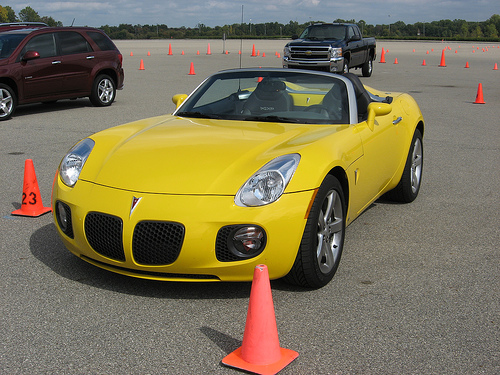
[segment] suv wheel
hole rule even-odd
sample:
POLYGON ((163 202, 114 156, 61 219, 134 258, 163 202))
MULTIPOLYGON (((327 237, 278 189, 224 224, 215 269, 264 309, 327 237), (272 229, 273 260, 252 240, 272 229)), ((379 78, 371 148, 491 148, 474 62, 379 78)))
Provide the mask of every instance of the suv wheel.
POLYGON ((15 111, 16 105, 16 97, 14 92, 10 86, 4 84, 0 84, 0 121, 9 119, 15 111))
POLYGON ((95 106, 108 106, 112 104, 115 98, 116 91, 116 87, 115 83, 112 78, 107 75, 103 74, 97 77, 94 81, 90 98, 91 103, 95 106))

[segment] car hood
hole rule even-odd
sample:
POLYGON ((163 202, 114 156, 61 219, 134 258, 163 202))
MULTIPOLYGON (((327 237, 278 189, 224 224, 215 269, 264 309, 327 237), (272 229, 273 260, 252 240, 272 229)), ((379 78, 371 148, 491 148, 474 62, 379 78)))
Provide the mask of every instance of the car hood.
POLYGON ((334 39, 314 40, 306 39, 297 39, 293 41, 288 43, 288 46, 300 47, 317 46, 330 46, 334 47, 339 46, 341 45, 343 41, 342 40, 334 39))
POLYGON ((140 192, 175 194, 201 194, 234 195, 246 180, 266 163, 278 156, 295 152, 299 153, 316 141, 339 130, 339 126, 283 124, 279 123, 219 120, 191 119, 167 115, 112 128, 93 135, 95 145, 80 175, 80 179, 106 186, 140 192))

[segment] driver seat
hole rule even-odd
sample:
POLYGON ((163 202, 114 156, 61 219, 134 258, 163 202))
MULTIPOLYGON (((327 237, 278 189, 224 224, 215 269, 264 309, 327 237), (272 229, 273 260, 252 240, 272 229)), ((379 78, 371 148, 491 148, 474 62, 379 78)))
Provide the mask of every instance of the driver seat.
POLYGON ((290 95, 286 91, 286 85, 283 81, 267 79, 265 79, 258 83, 256 88, 247 100, 241 113, 246 114, 259 115, 274 112, 285 112, 293 109, 293 101, 290 95))

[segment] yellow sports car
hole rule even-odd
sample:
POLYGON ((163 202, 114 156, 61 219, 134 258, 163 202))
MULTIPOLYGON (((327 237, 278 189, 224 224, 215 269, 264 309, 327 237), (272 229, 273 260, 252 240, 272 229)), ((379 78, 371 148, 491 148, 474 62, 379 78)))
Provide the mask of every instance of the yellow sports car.
POLYGON ((52 203, 56 227, 66 247, 83 260, 110 271, 145 279, 187 281, 251 281, 255 265, 267 264, 271 279, 282 278, 292 283, 314 288, 322 287, 331 280, 337 269, 343 248, 345 228, 375 200, 384 194, 398 201, 411 202, 417 197, 422 180, 424 120, 417 104, 408 94, 380 92, 362 85, 358 77, 352 74, 339 75, 302 70, 260 69, 229 69, 210 76, 190 95, 175 95, 173 100, 177 107, 173 114, 138 121, 99 132, 77 143, 62 160, 54 183, 52 203))

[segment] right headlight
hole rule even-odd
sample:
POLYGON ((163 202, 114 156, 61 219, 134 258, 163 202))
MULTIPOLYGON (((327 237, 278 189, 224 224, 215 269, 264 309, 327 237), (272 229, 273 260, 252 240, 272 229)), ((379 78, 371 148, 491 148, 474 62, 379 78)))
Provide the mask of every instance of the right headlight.
POLYGON ((280 198, 291 179, 300 161, 300 154, 290 154, 278 157, 272 160, 261 168, 252 176, 251 176, 239 190, 235 197, 235 203, 239 206, 246 207, 250 207, 266 205, 274 202, 280 198))
POLYGON ((78 180, 80 174, 87 159, 95 144, 93 140, 86 138, 74 146, 62 160, 59 169, 59 173, 63 182, 69 187, 73 187, 78 180))

